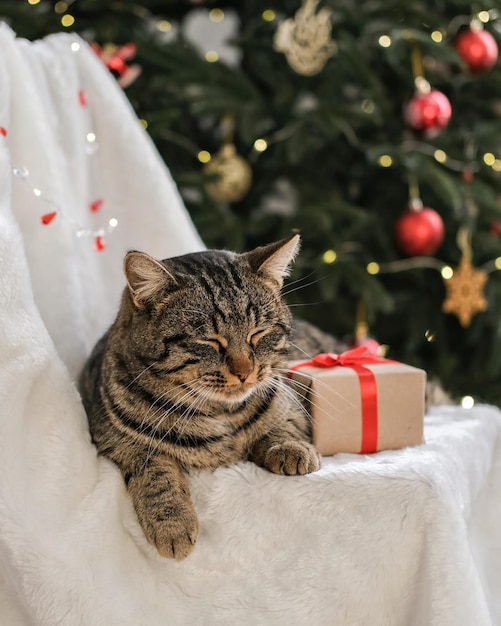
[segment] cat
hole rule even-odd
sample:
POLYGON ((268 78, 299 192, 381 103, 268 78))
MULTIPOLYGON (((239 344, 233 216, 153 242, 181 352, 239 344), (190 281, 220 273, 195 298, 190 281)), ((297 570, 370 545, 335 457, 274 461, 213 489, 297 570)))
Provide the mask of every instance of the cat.
POLYGON ((95 347, 83 369, 78 385, 88 417, 92 438, 100 454, 112 460, 119 467, 146 538, 162 556, 182 560, 193 550, 198 532, 198 520, 190 496, 187 474, 191 469, 210 470, 248 460, 276 474, 303 475, 319 469, 320 457, 311 440, 310 420, 285 377, 287 360, 326 351, 336 351, 338 346, 332 337, 292 317, 280 290, 301 242, 298 234, 288 238, 244 253, 208 250, 158 261, 142 252, 128 252, 123 263, 127 281, 116 320, 95 347))

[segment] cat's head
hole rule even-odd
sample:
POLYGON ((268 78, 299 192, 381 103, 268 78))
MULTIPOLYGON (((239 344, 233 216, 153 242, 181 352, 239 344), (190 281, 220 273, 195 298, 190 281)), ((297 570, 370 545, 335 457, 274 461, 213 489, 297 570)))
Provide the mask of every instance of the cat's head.
POLYGON ((299 234, 243 254, 224 251, 204 251, 158 261, 141 252, 129 252, 123 262, 128 285, 125 296, 128 311, 126 324, 129 339, 160 385, 189 387, 197 396, 216 401, 240 401, 259 387, 264 388, 270 379, 285 363, 289 346, 288 340, 291 324, 291 314, 281 295, 283 281, 299 248, 299 234))

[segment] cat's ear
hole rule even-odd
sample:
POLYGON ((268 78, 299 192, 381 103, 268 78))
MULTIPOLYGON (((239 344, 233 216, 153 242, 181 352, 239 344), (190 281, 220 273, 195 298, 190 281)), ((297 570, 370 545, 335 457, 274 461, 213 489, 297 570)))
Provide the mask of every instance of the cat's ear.
POLYGON ((281 287, 284 279, 290 272, 290 265, 299 251, 300 243, 300 237, 297 233, 289 238, 265 246, 259 247, 244 255, 247 259, 251 267, 257 274, 262 276, 265 280, 270 281, 276 286, 281 287))
POLYGON ((142 252, 132 251, 127 254, 124 260, 124 270, 131 295, 134 302, 138 308, 142 308, 157 295, 159 291, 169 286, 173 286, 177 284, 174 277, 162 263, 142 252))

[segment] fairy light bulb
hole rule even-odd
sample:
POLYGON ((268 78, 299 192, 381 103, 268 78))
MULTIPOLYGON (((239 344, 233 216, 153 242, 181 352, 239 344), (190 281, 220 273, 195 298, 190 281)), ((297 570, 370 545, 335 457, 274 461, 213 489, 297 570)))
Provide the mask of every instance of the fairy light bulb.
POLYGON ((218 61, 219 59, 219 55, 216 51, 212 50, 210 50, 205 53, 205 57, 206 61, 210 63, 214 63, 218 61))
POLYGON ((24 180, 25 179, 29 176, 29 172, 27 168, 23 166, 14 166, 13 165, 12 170, 13 175, 19 178, 24 180))
MULTIPOLYGON (((39 223, 45 228, 50 228, 51 223, 55 220, 65 220, 72 226, 74 234, 77 238, 93 237, 93 246, 96 251, 103 251, 106 247, 105 235, 112 232, 118 225, 118 220, 114 217, 108 219, 104 228, 97 229, 85 227, 77 224, 75 218, 67 213, 64 208, 45 195, 43 189, 33 185, 30 180, 30 172, 26 166, 10 164, 12 175, 26 185, 31 192, 39 201, 39 205, 46 210, 39 217, 39 223)), ((98 146, 97 135, 89 128, 82 138, 83 150, 89 154, 93 154, 98 146)), ((81 113, 86 119, 91 120, 87 111, 87 98, 84 90, 79 90, 75 95, 75 106, 80 108, 81 113)), ((99 213, 104 203, 103 198, 97 198, 88 203, 87 209, 92 213, 99 213)), ((76 40, 69 44, 70 52, 77 53, 80 49, 80 45, 76 40)), ((0 126, 0 139, 8 136, 8 129, 0 126)), ((38 4, 33 0, 31 0, 30 4, 38 4)))
POLYGON ((329 264, 331 264, 335 262, 337 258, 337 255, 335 251, 331 249, 325 251, 322 257, 324 263, 329 264))
POLYGON ((258 152, 263 152, 268 148, 268 144, 266 140, 259 138, 261 139, 257 139, 254 143, 254 149, 258 152))
POLYGON ((275 20, 276 18, 276 12, 270 9, 267 9, 263 11, 262 15, 262 19, 267 22, 271 22, 275 20))
POLYGON ((217 23, 223 21, 224 17, 224 11, 218 8, 214 8, 209 11, 209 20, 214 23, 217 23))
POLYGON ((211 155, 208 151, 204 150, 202 150, 198 152, 197 157, 200 163, 208 163, 211 159, 211 155))
POLYGON ((71 27, 75 22, 75 18, 70 14, 66 14, 61 17, 61 25, 66 28, 71 27))
POLYGON ((466 395, 461 400, 461 404, 462 408, 469 409, 473 408, 473 407, 475 403, 474 399, 472 396, 466 395))

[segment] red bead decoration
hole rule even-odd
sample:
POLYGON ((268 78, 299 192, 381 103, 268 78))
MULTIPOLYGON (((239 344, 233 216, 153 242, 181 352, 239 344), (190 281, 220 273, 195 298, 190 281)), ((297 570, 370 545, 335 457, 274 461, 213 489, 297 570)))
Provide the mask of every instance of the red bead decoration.
POLYGON ((81 89, 78 93, 78 96, 79 102, 82 107, 86 107, 87 105, 87 100, 85 92, 82 90, 81 89))
POLYGON ((96 200, 90 203, 89 206, 89 210, 92 212, 97 212, 102 206, 104 201, 101 199, 96 199, 96 200))
POLYGON ((474 175, 472 171, 469 169, 464 169, 462 172, 462 180, 466 183, 472 183, 474 179, 474 175))
POLYGON ((492 221, 490 227, 490 232, 493 236, 497 238, 501 238, 501 221, 492 221))
POLYGON ((467 65, 471 72, 476 73, 480 73, 491 69, 496 63, 498 56, 498 46, 494 37, 487 30, 474 30, 468 29, 459 33, 455 39, 454 46, 457 53, 467 65))
POLYGON ((43 215, 40 219, 41 223, 44 225, 49 225, 53 220, 56 216, 58 212, 54 211, 43 215))
POLYGON ((409 209, 399 217, 395 226, 395 235, 398 247, 408 256, 425 256, 434 254, 441 244, 443 240, 444 232, 444 225, 441 217, 436 211, 427 207, 419 209, 409 209))
POLYGON ((441 91, 433 90, 428 93, 417 93, 406 105, 404 111, 404 117, 405 121, 411 129, 428 137, 432 137, 438 134, 447 127, 451 117, 452 111, 451 105, 447 97, 441 91))
POLYGON ((136 46, 132 42, 119 47, 112 44, 107 44, 102 47, 96 43, 89 44, 96 54, 103 62, 110 71, 118 75, 117 80, 118 84, 123 87, 127 87, 138 77, 141 72, 141 68, 138 64, 133 65, 129 65, 125 62, 129 60, 136 54, 136 46))
POLYGON ((4 127, 0 127, 0 134, 5 137, 7 135, 7 131, 4 127))
POLYGON ((104 237, 100 235, 96 235, 98 236, 95 236, 94 245, 94 249, 97 251, 102 251, 106 248, 104 237))

